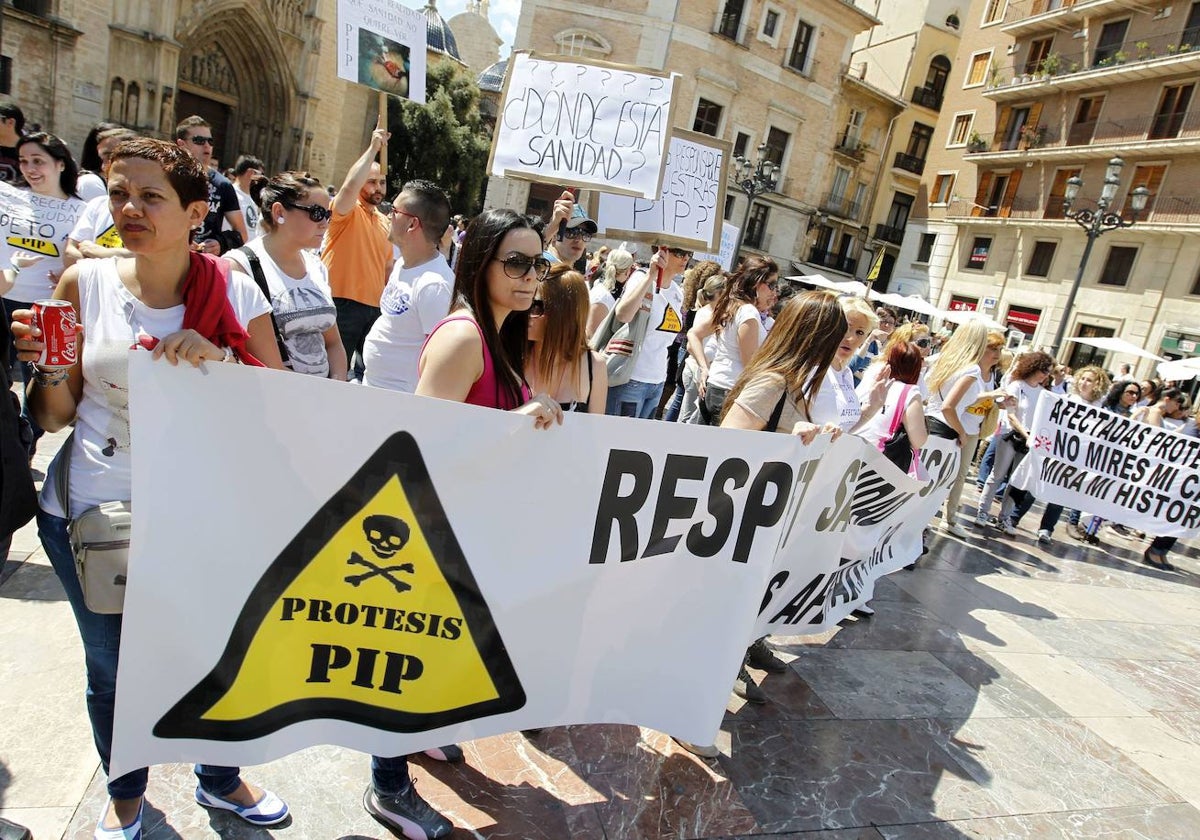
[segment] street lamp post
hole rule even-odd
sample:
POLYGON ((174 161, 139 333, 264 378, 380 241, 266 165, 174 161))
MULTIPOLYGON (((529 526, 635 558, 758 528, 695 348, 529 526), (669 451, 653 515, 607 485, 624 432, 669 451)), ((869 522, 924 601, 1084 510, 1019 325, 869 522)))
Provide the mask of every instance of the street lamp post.
POLYGON ((1132 227, 1146 206, 1150 193, 1146 186, 1138 186, 1129 193, 1133 218, 1126 220, 1118 213, 1108 211, 1118 191, 1124 161, 1117 156, 1109 161, 1100 195, 1094 209, 1071 210, 1082 186, 1082 179, 1075 175, 1067 180, 1063 198, 1064 215, 1078 224, 1083 228, 1087 237, 1085 247, 1064 307, 1052 347, 1056 354, 1060 351, 1071 312, 1095 242, 1102 234, 1110 230, 1132 227))
POLYGON ((739 155, 735 157, 732 172, 735 187, 747 197, 748 201, 734 252, 735 261, 740 252, 749 221, 754 199, 760 195, 774 191, 777 184, 780 167, 765 157, 768 146, 764 143, 758 146, 758 160, 753 163, 743 156, 739 155))

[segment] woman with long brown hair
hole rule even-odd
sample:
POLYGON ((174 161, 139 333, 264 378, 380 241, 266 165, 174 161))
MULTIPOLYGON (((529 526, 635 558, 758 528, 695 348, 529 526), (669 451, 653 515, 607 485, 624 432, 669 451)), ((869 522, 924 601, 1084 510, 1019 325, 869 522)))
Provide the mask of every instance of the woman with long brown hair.
POLYGON ((529 313, 526 379, 534 393, 547 393, 567 412, 604 414, 607 395, 607 369, 603 359, 588 347, 585 340, 586 320, 588 315, 589 297, 585 278, 565 263, 556 263, 538 287, 529 313))
POLYGON ((687 335, 688 349, 699 370, 700 393, 712 425, 718 425, 726 397, 742 371, 766 338, 767 331, 759 316, 760 312, 769 309, 777 299, 778 265, 769 258, 752 256, 746 259, 724 286, 708 310, 701 310, 687 335), (715 351, 711 366, 704 352, 705 339, 716 334, 715 351))

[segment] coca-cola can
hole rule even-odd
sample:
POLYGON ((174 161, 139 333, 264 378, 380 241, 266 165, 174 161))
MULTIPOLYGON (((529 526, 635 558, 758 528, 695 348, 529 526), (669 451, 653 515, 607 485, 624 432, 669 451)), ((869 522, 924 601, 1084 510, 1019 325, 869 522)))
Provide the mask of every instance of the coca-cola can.
POLYGON ((44 344, 44 348, 36 363, 41 369, 60 369, 72 367, 77 361, 76 345, 77 321, 75 310, 70 302, 50 299, 33 302, 33 325, 41 331, 41 339, 44 344))

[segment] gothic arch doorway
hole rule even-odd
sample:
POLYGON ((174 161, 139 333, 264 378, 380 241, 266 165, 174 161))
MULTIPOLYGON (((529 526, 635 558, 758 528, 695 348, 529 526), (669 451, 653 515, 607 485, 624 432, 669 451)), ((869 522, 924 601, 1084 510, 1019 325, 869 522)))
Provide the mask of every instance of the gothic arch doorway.
POLYGON ((239 155, 248 154, 262 158, 269 173, 298 166, 299 147, 295 108, 298 96, 278 32, 261 3, 229 0, 209 5, 204 16, 181 19, 178 37, 183 46, 179 60, 179 78, 175 112, 176 121, 195 113, 211 122, 216 143, 214 154, 224 169, 233 165, 239 155))

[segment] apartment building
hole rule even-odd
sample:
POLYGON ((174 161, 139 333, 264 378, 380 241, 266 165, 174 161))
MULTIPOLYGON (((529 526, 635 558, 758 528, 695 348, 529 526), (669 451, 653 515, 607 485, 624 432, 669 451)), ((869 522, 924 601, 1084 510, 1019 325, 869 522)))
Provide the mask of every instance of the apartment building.
MULTIPOLYGON (((680 73, 676 126, 730 140, 734 153, 756 161, 760 153, 781 169, 776 191, 759 196, 752 203, 731 185, 724 210, 726 219, 744 229, 743 252, 772 255, 786 271, 802 270, 820 228, 828 228, 818 253, 846 268, 858 258, 860 217, 845 218, 861 182, 870 183, 874 171, 860 168, 879 157, 861 148, 839 150, 831 125, 843 129, 849 115, 840 101, 854 37, 878 21, 847 0, 819 0, 801 5, 780 0, 724 0, 689 3, 665 3, 658 0, 616 0, 600 4, 558 0, 524 0, 513 47, 549 54, 577 55, 680 73), (845 181, 837 218, 827 212, 822 220, 820 205, 832 195, 839 165, 856 175, 845 181), (842 232, 852 227, 855 237, 844 243, 842 232)), ((485 206, 508 206, 531 212, 547 212, 560 187, 503 179, 491 179, 485 206)), ((882 101, 862 85, 856 96, 882 101)), ((863 105, 862 125, 867 128, 866 115, 873 109, 863 105)), ((850 135, 851 146, 870 135, 850 135)))
MULTIPOLYGON (((1065 337, 1118 336, 1157 354, 1176 358, 1196 355, 1200 342, 1200 164, 1200 117, 1194 95, 1200 76, 1200 3, 1188 0, 1141 2, 1126 0, 975 0, 962 21, 962 38, 926 169, 921 203, 900 249, 901 268, 929 278, 932 302, 944 308, 985 311, 1039 345, 1050 345, 1065 317, 1065 337), (1096 211, 1111 159, 1122 160, 1107 210, 1133 226, 1112 229, 1096 238, 1081 278, 1077 299, 1069 312, 1063 310, 1089 238, 1068 212, 1096 211), (1146 209, 1135 217, 1130 196, 1138 186, 1150 192, 1146 209), (1073 178, 1083 182, 1072 206, 1065 201, 1073 178)), ((1076 366, 1094 360, 1113 364, 1117 358, 1068 341, 1058 354, 1076 366)))

